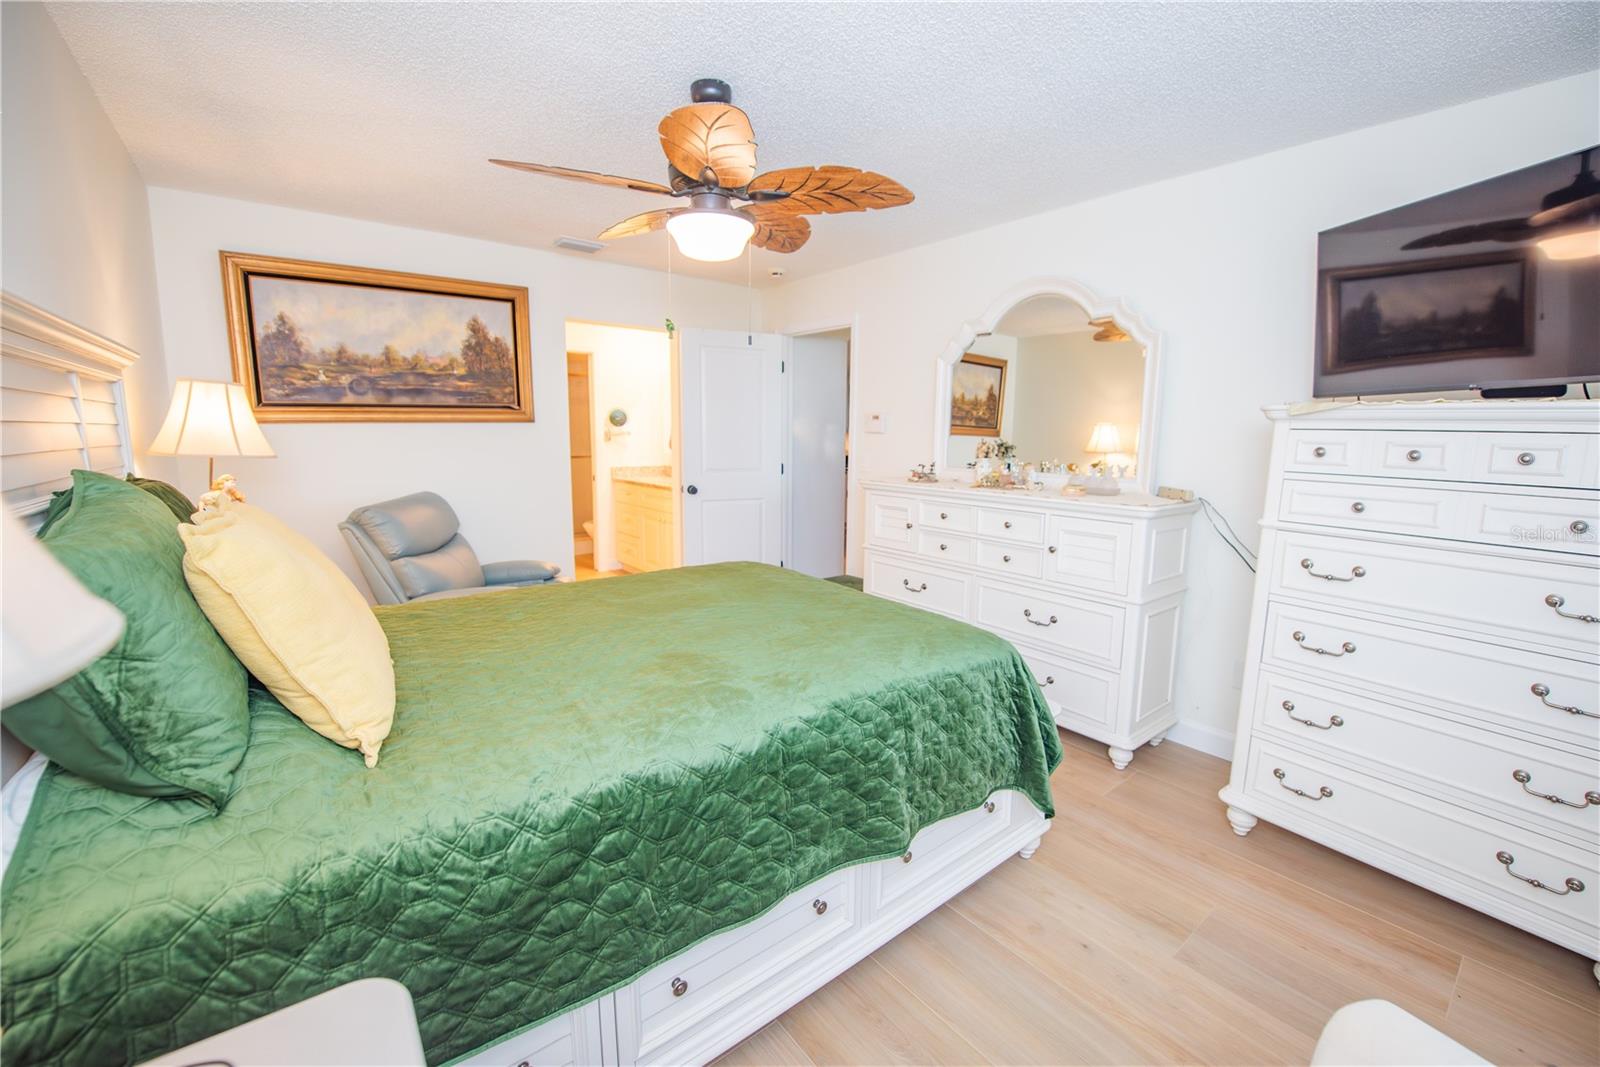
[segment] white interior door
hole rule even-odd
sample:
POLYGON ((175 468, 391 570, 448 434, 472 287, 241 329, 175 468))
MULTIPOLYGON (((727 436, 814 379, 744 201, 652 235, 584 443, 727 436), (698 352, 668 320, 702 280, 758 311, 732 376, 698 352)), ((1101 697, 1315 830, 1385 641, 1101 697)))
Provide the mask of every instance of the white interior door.
POLYGON ((677 332, 681 527, 681 563, 687 565, 728 561, 755 561, 778 565, 782 564, 783 531, 782 456, 785 433, 782 389, 784 337, 773 334, 687 329, 677 332))
POLYGON ((790 393, 788 491, 786 506, 789 523, 787 566, 809 575, 825 578, 845 573, 847 472, 845 455, 848 414, 848 333, 832 333, 793 337, 787 359, 787 380, 790 393))

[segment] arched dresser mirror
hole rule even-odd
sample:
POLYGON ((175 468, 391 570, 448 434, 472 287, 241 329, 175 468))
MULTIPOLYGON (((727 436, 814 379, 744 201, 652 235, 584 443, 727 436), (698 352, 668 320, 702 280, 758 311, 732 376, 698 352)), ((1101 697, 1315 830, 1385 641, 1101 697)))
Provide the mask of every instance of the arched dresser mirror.
POLYGON ((985 471, 1004 469, 1055 491, 1070 483, 1098 491, 1154 493, 1153 460, 1160 338, 1126 308, 1106 306, 1082 288, 1066 281, 1041 281, 1022 286, 996 301, 984 316, 967 323, 941 356, 937 366, 934 465, 942 479, 977 481, 985 471))
POLYGON ((1070 282, 1044 281, 1020 285, 964 326, 929 369, 937 375, 933 463, 907 475, 864 480, 866 514, 863 581, 866 592, 967 621, 1011 641, 1030 669, 1058 725, 1104 742, 1114 767, 1125 768, 1140 745, 1161 743, 1178 718, 1173 685, 1194 505, 1151 496, 1160 337, 1123 306, 1107 306, 1070 282))

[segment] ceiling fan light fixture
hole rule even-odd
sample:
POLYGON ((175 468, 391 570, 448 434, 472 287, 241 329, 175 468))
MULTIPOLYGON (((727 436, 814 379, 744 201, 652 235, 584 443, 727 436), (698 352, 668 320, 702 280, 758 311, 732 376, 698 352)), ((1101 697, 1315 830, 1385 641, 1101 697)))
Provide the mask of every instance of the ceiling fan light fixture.
POLYGON ((1550 260, 1573 260, 1600 257, 1600 226, 1593 228, 1547 237, 1535 243, 1550 260))
POLYGON ((728 208, 726 198, 703 194, 693 197, 691 209, 674 214, 666 221, 666 228, 681 253, 688 258, 708 262, 721 262, 733 259, 742 254, 756 227, 750 218, 728 208))

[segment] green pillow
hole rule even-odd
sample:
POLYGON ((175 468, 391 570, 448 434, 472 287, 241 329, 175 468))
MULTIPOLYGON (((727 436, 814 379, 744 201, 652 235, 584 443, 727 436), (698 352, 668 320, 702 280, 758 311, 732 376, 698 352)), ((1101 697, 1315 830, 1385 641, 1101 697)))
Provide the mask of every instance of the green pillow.
MULTIPOLYGON (((197 507, 177 488, 160 480, 143 478, 130 473, 126 478, 128 482, 153 495, 168 507, 180 522, 190 522, 197 507)), ((72 499, 72 488, 54 492, 36 535, 42 538, 54 524, 70 507, 72 499)))
POLYGON ((159 797, 192 797, 219 809, 225 804, 250 738, 246 673, 196 603, 182 572, 184 549, 169 508, 149 493, 111 476, 74 470, 71 503, 42 540, 51 553, 90 590, 118 607, 127 619, 123 636, 107 654, 58 686, 5 710, 5 724, 22 740, 70 771, 122 792, 159 797))

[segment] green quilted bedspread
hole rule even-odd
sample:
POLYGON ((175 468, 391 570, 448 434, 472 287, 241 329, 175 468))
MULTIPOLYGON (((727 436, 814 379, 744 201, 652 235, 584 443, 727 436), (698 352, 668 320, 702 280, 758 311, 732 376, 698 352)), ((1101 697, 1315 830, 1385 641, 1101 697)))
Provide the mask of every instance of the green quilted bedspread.
POLYGON ((1016 788, 1051 815, 1050 773, 1062 755, 1050 715, 1028 669, 1009 643, 963 624, 767 566, 726 564, 378 609, 395 658, 399 698, 393 732, 375 769, 311 732, 263 692, 253 694, 252 740, 231 801, 215 818, 194 804, 121 795, 51 768, 42 781, 4 882, 0 925, 0 1055, 10 1067, 42 1062, 109 1063, 143 1060, 363 976, 394 977, 413 994, 430 1063, 458 1057, 628 982, 652 965, 710 935, 748 920, 833 868, 901 853, 919 827, 979 805, 995 789, 1016 788))

